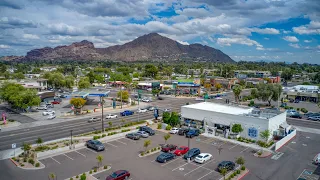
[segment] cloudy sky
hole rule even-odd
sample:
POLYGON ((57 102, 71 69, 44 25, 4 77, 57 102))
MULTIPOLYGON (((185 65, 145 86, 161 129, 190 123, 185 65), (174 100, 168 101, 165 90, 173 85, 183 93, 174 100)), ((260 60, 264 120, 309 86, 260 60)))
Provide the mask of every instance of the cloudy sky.
POLYGON ((123 44, 147 33, 156 32, 176 40, 184 44, 199 43, 219 49, 231 56, 235 60, 267 60, 305 63, 303 62, 320 64, 320 0, 27 0, 0 0, 0 56, 11 55, 25 55, 29 50, 46 46, 53 47, 60 45, 66 45, 76 41, 87 40, 92 41, 96 47, 105 47, 118 44, 123 44))

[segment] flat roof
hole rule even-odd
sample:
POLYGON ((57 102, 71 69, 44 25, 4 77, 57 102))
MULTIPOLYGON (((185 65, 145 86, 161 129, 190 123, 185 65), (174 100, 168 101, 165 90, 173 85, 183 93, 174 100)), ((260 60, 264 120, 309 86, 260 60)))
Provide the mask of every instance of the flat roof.
POLYGON ((239 115, 247 114, 251 113, 254 108, 251 108, 236 106, 226 104, 222 104, 209 102, 202 102, 200 103, 194 104, 182 106, 182 107, 195 109, 209 111, 217 112, 222 113, 228 114, 239 115))

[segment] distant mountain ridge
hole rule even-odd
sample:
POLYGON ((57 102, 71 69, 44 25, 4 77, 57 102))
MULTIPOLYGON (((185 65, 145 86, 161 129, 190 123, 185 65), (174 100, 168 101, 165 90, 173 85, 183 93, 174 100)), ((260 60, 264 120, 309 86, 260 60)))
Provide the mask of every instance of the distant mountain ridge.
POLYGON ((72 43, 71 45, 65 46, 58 46, 54 48, 47 47, 39 49, 35 49, 28 52, 26 56, 20 59, 25 61, 44 60, 107 60, 126 61, 161 60, 168 61, 183 60, 200 61, 223 62, 235 62, 227 55, 217 49, 199 44, 183 45, 178 42, 155 33, 151 33, 139 37, 133 41, 120 45, 111 46, 106 48, 95 48, 93 43, 86 40, 79 42, 72 43))

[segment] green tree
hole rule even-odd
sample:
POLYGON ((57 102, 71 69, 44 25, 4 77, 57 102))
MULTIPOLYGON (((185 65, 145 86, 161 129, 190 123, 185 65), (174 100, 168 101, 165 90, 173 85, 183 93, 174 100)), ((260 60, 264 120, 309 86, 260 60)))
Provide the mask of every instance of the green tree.
POLYGON ((170 120, 171 117, 169 112, 163 112, 163 114, 162 119, 164 123, 169 124, 170 120))
POLYGON ((158 89, 152 89, 152 92, 153 96, 158 95, 160 92, 160 90, 158 89))
POLYGON ((251 94, 253 97, 263 101, 267 101, 269 106, 271 106, 271 101, 278 101, 282 91, 282 86, 278 84, 259 84, 256 88, 251 90, 251 94))
POLYGON ((243 157, 239 157, 237 158, 236 158, 235 162, 240 165, 241 165, 241 166, 245 164, 245 159, 243 157))
POLYGON ((180 121, 179 114, 176 112, 172 112, 170 117, 169 124, 173 127, 178 125, 179 123, 180 125, 180 121))
POLYGON ((53 87, 58 88, 63 87, 65 86, 64 75, 61 73, 53 73, 50 77, 49 75, 48 84, 51 84, 53 87))
POLYGON ((261 138, 265 140, 266 144, 267 143, 271 135, 271 132, 269 130, 265 130, 261 132, 259 133, 261 134, 259 134, 261 138))
POLYGON ((141 75, 137 72, 133 73, 132 77, 133 75, 133 78, 139 78, 140 76, 141 75))
POLYGON ((16 73, 14 74, 14 78, 18 80, 19 82, 20 80, 25 78, 24 74, 21 72, 16 73))
POLYGON ((216 82, 215 87, 218 92, 222 87, 223 86, 219 83, 217 83, 216 82))
POLYGON ((235 85, 232 89, 235 97, 235 101, 238 102, 239 102, 239 98, 242 91, 242 87, 239 85, 235 85))
POLYGON ((286 81, 291 80, 293 75, 293 71, 291 69, 287 68, 283 71, 282 70, 281 77, 286 81))
POLYGON ((74 85, 75 78, 72 76, 67 76, 66 75, 65 80, 64 86, 67 88, 71 89, 73 87, 71 86, 75 86, 74 85))
POLYGON ((85 105, 86 101, 85 99, 81 98, 73 98, 70 100, 70 104, 71 104, 76 108, 81 108, 85 105))
POLYGON ((313 82, 317 84, 320 84, 320 72, 316 73, 312 78, 313 82))
POLYGON ((171 135, 169 134, 165 134, 163 137, 165 141, 165 145, 166 144, 168 139, 170 139, 171 135))
POLYGON ((86 180, 86 174, 84 173, 80 176, 80 180, 86 180))
POLYGON ((122 90, 118 92, 117 95, 118 98, 121 98, 121 93, 122 95, 122 100, 127 101, 129 99, 129 95, 130 96, 128 91, 122 91, 122 90))
POLYGON ((29 152, 31 149, 32 148, 30 143, 23 143, 22 146, 22 148, 21 148, 24 152, 25 157, 28 157, 29 153, 29 152))
POLYGON ((96 159, 97 159, 98 164, 98 168, 100 168, 102 166, 102 162, 104 158, 102 155, 97 155, 96 159))
POLYGON ((234 133, 241 133, 243 130, 242 126, 240 125, 242 124, 235 124, 232 126, 232 130, 230 130, 234 133))
POLYGON ((112 127, 112 122, 110 120, 108 123, 109 127, 112 127))
POLYGON ((85 89, 89 88, 91 84, 90 83, 88 78, 81 78, 78 83, 78 88, 81 89, 85 89))
POLYGON ((37 145, 40 146, 41 146, 43 142, 42 138, 39 137, 36 141, 37 145))
POLYGON ((85 76, 88 77, 90 84, 94 83, 95 79, 95 75, 93 71, 91 71, 85 76))
POLYGON ((151 144, 151 140, 145 140, 143 146, 145 147, 145 151, 147 151, 148 146, 151 144))
POLYGON ((144 75, 144 76, 149 77, 155 78, 157 76, 158 72, 158 68, 155 66, 151 64, 147 64, 146 66, 145 64, 144 75))

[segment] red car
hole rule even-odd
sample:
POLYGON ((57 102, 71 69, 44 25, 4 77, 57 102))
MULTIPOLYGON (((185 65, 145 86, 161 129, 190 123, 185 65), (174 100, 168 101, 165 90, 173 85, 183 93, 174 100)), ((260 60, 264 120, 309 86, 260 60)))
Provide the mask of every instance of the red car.
POLYGON ((108 180, 124 180, 129 178, 130 177, 130 173, 126 170, 118 170, 114 172, 105 179, 108 180))
POLYGON ((60 104, 60 102, 58 101, 54 101, 50 103, 54 104, 60 104))
POLYGON ((189 148, 185 146, 182 146, 180 147, 174 151, 174 155, 175 154, 178 156, 182 155, 188 152, 189 150, 189 148))
POLYGON ((177 146, 172 144, 166 144, 161 147, 161 151, 165 152, 169 152, 175 150, 176 150, 177 146))

